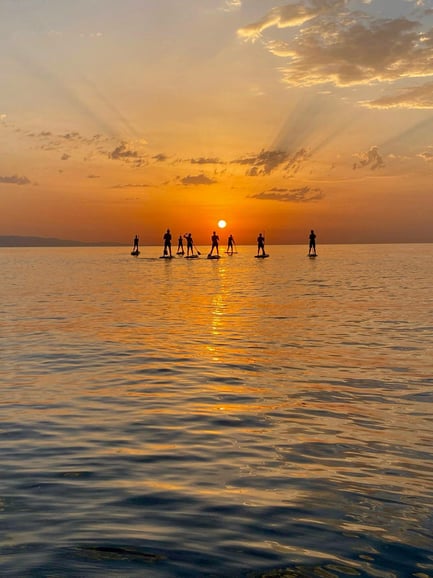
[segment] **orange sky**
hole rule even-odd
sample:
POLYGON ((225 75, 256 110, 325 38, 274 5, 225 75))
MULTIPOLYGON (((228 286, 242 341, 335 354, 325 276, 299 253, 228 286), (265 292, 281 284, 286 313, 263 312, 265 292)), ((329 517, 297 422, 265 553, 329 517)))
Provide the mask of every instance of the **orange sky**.
POLYGON ((176 235, 191 231, 197 243, 206 243, 221 217, 229 222, 221 237, 232 232, 239 244, 254 243, 258 232, 265 231, 268 244, 304 242, 313 227, 320 242, 432 242, 433 184, 433 1, 401 0, 303 0, 283 2, 264 0, 123 0, 35 0, 26 4, 25 19, 21 1, 3 0, 0 24, 0 148, 0 234, 56 237, 86 241, 130 241, 137 232, 144 244, 159 243, 167 226, 176 235))

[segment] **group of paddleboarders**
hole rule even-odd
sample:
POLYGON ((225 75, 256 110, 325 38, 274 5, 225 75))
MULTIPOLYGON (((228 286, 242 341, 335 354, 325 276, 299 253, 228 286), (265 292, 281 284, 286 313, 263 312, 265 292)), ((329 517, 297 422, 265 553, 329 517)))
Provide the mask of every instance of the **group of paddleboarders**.
MULTIPOLYGON (((186 242, 186 257, 191 257, 200 255, 200 253, 195 246, 191 233, 187 233, 183 235, 179 235, 176 255, 185 256, 184 238, 186 242)), ((211 249, 208 255, 209 258, 214 257, 219 257, 219 236, 214 230, 211 236, 211 249)), ((171 244, 172 236, 169 228, 163 236, 164 247, 163 248, 163 257, 172 257, 171 244)), ((235 243, 233 235, 229 234, 226 254, 233 254, 234 252, 235 243)))
MULTIPOLYGON (((195 247, 191 233, 187 233, 178 237, 177 255, 185 256, 184 243, 184 238, 186 242, 186 257, 190 257, 197 256, 201 254, 195 247)), ((172 258, 172 234, 168 228, 163 236, 163 257, 172 258)), ((219 236, 214 230, 211 236, 211 248, 207 258, 219 258, 219 236)), ((260 232, 257 238, 257 253, 256 257, 264 257, 268 256, 265 251, 265 236, 260 232)), ((311 229, 309 236, 309 249, 308 256, 317 256, 316 249, 316 233, 311 229)), ((235 251, 236 245, 232 234, 229 234, 227 242, 227 248, 226 253, 232 256, 235 251)), ((139 256, 139 238, 137 234, 133 241, 133 249, 131 255, 139 256)))

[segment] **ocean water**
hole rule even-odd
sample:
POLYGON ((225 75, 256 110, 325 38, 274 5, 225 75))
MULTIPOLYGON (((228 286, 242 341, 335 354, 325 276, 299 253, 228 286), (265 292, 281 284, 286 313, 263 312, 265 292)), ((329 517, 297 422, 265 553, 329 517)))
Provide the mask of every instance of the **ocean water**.
POLYGON ((318 246, 319 257, 309 260, 304 246, 269 246, 270 259, 254 259, 255 247, 240 247, 238 253, 218 260, 159 259, 161 247, 145 247, 138 258, 131 257, 128 248, 0 248, 0 459, 0 577, 147 577, 334 577, 433 578, 433 245, 318 246))

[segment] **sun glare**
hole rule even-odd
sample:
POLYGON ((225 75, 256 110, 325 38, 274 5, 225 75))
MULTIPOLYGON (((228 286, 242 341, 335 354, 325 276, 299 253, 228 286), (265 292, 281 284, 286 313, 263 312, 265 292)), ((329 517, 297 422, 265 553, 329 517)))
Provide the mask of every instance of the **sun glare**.
POLYGON ((221 228, 225 228, 227 224, 225 220, 222 219, 218 221, 218 227, 221 228))

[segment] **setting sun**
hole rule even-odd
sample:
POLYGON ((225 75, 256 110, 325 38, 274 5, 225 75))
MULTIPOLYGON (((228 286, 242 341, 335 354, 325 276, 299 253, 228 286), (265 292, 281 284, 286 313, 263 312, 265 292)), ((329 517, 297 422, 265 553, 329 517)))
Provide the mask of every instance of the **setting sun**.
POLYGON ((225 228, 227 224, 228 223, 224 220, 222 219, 218 221, 218 227, 221 228, 225 228))

